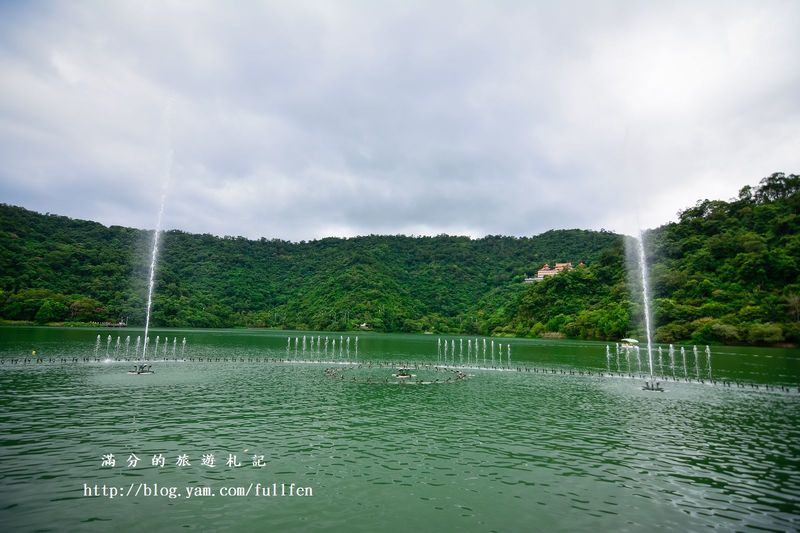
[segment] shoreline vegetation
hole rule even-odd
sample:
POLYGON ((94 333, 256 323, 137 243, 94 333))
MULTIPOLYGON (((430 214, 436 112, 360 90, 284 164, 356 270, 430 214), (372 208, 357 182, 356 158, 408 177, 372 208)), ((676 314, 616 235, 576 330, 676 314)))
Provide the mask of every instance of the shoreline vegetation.
MULTIPOLYGON (((273 333, 305 334, 314 333, 358 335, 371 334, 377 335, 408 332, 385 332, 370 330, 353 329, 349 330, 328 330, 324 331, 312 330, 297 330, 262 327, 254 327, 240 326, 232 328, 169 328, 163 327, 151 328, 157 331, 165 329, 174 329, 178 331, 196 330, 201 331, 218 330, 223 331, 240 330, 263 331, 273 333)), ((12 328, 17 327, 55 329, 90 329, 94 331, 108 331, 111 336, 115 330, 117 335, 122 335, 124 331, 128 331, 128 327, 108 327, 95 323, 65 322, 58 322, 39 324, 33 321, 15 321, 0 319, 0 329, 5 327, 12 328)), ((569 338, 558 332, 545 332, 538 337, 520 337, 511 333, 492 333, 487 337, 501 339, 537 340, 592 341, 600 343, 618 342, 619 339, 613 340, 569 338)), ((794 349, 800 347, 798 343, 788 342, 780 342, 776 343, 756 345, 761 347, 784 349, 794 349)), ((664 345, 673 344, 677 347, 682 345, 689 346, 693 343, 691 339, 685 339, 674 343, 654 341, 654 345, 664 345)), ((408 334, 455 337, 462 334, 456 333, 417 332, 408 334)), ((739 343, 737 344, 714 344, 732 347, 754 347, 752 344, 739 343)), ((131 329, 143 331, 143 326, 130 326, 131 329)))
MULTIPOLYGON (((640 336, 641 307, 628 274, 631 264, 625 253, 625 237, 608 231, 552 230, 533 237, 369 236, 295 242, 191 234, 175 230, 163 233, 152 319, 153 327, 230 328, 262 328, 274 330, 355 331, 364 323, 371 331, 601 340, 640 336), (559 262, 585 264, 532 284, 523 281, 543 265, 559 262)), ((680 212, 677 220, 645 233, 652 287, 656 342, 675 343, 788 346, 800 342, 800 176, 777 173, 763 179, 757 187, 742 187, 738 197, 729 201, 704 200, 680 212)), ((0 208, 0 325, 48 325, 95 327, 124 320, 133 327, 143 324, 147 258, 153 232, 67 218, 2 204, 0 208)))

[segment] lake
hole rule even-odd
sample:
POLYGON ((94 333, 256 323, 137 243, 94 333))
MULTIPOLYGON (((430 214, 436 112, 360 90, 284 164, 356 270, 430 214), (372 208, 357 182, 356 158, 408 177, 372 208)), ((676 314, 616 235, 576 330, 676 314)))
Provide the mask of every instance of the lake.
POLYGON ((151 330, 151 338, 161 337, 158 354, 152 340, 148 355, 155 374, 131 375, 137 329, 0 328, 0 522, 10 531, 134 529, 164 531, 186 529, 232 531, 542 531, 760 529, 783 531, 800 529, 800 350, 711 346, 710 367, 703 345, 696 360, 691 346, 685 346, 686 368, 678 346, 672 364, 666 346, 653 358, 665 392, 642 391, 637 357, 623 352, 618 357, 613 343, 490 338, 483 353, 483 337, 317 333, 321 341, 311 348, 310 333, 240 330, 151 330), (495 367, 500 367, 499 345, 511 345, 511 367, 491 368, 491 342, 496 344, 495 367), (408 361, 409 377, 385 361, 408 361), (441 342, 448 340, 446 369, 441 342), (349 356, 342 341, 351 336, 349 356))

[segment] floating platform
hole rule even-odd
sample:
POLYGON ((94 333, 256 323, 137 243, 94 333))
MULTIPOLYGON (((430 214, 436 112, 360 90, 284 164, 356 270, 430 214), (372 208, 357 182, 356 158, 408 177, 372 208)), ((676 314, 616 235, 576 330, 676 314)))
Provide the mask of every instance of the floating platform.
POLYGON ((659 382, 654 382, 656 383, 651 382, 647 381, 649 382, 645 382, 645 386, 642 387, 642 390, 651 391, 663 392, 666 390, 665 389, 661 387, 659 382))

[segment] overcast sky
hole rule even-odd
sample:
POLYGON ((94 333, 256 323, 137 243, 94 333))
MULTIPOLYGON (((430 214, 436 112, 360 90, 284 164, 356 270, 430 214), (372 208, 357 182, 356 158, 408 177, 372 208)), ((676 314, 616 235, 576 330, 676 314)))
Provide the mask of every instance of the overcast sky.
POLYGON ((3 2, 0 6, 0 202, 110 224, 154 228, 164 181, 170 174, 164 226, 193 232, 290 239, 377 234, 533 235, 552 228, 601 228, 630 233, 676 219, 676 212, 703 198, 731 199, 740 188, 776 171, 800 172, 800 1, 646 2, 443 2, 199 2, 3 2))

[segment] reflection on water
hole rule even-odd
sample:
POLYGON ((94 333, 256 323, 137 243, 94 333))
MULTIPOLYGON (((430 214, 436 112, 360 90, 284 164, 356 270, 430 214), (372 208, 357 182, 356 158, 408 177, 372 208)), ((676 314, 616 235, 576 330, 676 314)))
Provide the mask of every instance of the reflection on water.
MULTIPOLYGON (((124 362, 0 367, 0 475, 0 521, 15 530, 60 530, 120 528, 258 530, 262 529, 368 531, 448 530, 487 531, 643 529, 696 530, 710 525, 738 531, 754 527, 796 531, 800 512, 800 396, 671 382, 664 393, 643 392, 635 380, 590 376, 473 370, 469 378, 446 386, 408 387, 383 385, 379 380, 351 382, 326 378, 325 365, 245 362, 222 363, 176 362, 154 364, 156 375, 129 376, 124 362), (133 481, 183 487, 293 482, 315 488, 313 499, 207 498, 203 499, 133 498, 83 498, 83 482, 128 485, 133 481), (225 468, 227 454, 264 454, 266 467, 225 468), (113 452, 122 463, 113 469, 100 468, 101 455, 113 452), (200 457, 208 452, 224 460, 214 468, 202 467, 200 457), (150 467, 150 456, 161 453, 169 459, 164 468, 150 467), (143 465, 131 470, 123 465, 130 452, 141 458, 143 465), (190 457, 191 467, 174 466, 178 454, 190 457)), ((286 336, 241 332, 169 333, 170 340, 187 336, 187 356, 253 357, 286 355, 286 336)), ((573 369, 600 369, 626 362, 606 353, 605 344, 541 345, 513 342, 514 360, 573 369)), ((784 358, 752 352, 743 362, 725 362, 734 357, 714 350, 714 372, 791 384, 796 362, 790 352, 784 358)), ((436 339, 422 336, 360 336, 359 357, 370 359, 437 359, 436 339)), ((0 348, 5 356, 20 355, 32 345, 45 354, 93 355, 96 332, 71 331, 61 336, 3 338, 0 348)), ((360 370, 380 377, 384 369, 360 370)), ((324 350, 324 336, 314 346, 324 350)))

